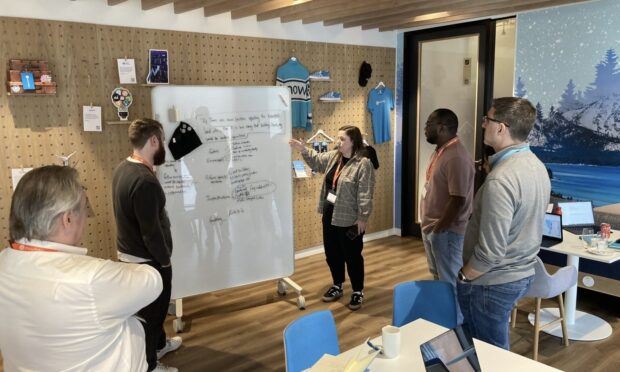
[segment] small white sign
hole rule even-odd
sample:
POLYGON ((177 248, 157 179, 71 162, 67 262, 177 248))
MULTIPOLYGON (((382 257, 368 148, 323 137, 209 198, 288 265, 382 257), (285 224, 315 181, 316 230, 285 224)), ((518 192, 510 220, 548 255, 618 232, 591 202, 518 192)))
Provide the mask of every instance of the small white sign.
POLYGON ((137 84, 136 76, 135 63, 134 59, 117 59, 118 70, 119 76, 119 80, 120 84, 137 84))
POLYGON ((34 168, 20 168, 16 169, 11 169, 12 183, 13 190, 15 190, 17 186, 18 183, 25 174, 33 169, 34 168))
POLYGON ((97 131, 102 132, 102 125, 101 106, 83 106, 83 121, 84 131, 97 131))

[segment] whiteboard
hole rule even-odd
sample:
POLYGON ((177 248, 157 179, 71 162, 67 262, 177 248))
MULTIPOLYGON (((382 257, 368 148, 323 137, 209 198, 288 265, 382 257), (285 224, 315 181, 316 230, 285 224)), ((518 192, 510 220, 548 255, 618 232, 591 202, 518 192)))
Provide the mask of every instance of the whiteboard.
POLYGON ((293 238, 291 150, 288 143, 291 133, 290 93, 287 87, 219 87, 197 86, 159 86, 152 89, 152 104, 154 116, 164 127, 166 139, 166 162, 158 168, 158 176, 167 198, 166 209, 170 217, 173 243, 172 265, 173 269, 172 292, 173 299, 289 276, 294 272, 294 242, 293 238), (191 124, 203 144, 179 160, 174 160, 167 147, 168 143, 180 121, 191 124))

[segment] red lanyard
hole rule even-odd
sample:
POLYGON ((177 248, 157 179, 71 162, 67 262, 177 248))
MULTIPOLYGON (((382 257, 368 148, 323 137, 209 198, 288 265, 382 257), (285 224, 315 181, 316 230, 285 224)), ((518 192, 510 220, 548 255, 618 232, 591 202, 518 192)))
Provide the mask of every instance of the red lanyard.
POLYGON ((340 161, 337 168, 335 173, 334 176, 332 184, 332 189, 333 191, 336 187, 336 184, 339 177, 344 167, 343 168, 343 163, 341 159, 340 161))
POLYGON ((139 155, 132 153, 129 157, 139 162, 144 165, 153 173, 154 173, 154 167, 145 159, 139 155))
POLYGON ((451 140, 445 144, 439 149, 435 152, 434 151, 433 155, 431 159, 431 162, 426 172, 426 182, 430 182, 429 181, 431 177, 433 168, 434 168, 435 164, 439 158, 443 153, 445 149, 453 144, 458 143, 459 141, 458 137, 456 137, 451 140))
POLYGON ((11 243, 11 248, 21 251, 35 251, 54 252, 58 252, 58 250, 54 249, 38 247, 23 244, 14 242, 11 243))

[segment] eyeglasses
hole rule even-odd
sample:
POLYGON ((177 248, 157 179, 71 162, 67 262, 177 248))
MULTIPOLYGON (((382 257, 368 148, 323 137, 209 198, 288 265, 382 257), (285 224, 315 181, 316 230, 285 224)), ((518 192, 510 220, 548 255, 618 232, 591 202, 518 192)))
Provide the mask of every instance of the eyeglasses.
POLYGON ((496 119, 489 117, 485 115, 485 116, 482 117, 483 122, 485 122, 490 121, 495 122, 499 124, 503 124, 507 127, 510 127, 510 125, 502 121, 500 121, 496 119))

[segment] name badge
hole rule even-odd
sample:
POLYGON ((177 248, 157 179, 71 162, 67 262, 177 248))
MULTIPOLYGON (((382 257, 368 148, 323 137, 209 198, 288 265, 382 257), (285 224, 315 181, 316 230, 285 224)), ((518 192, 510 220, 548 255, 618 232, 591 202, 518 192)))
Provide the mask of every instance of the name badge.
POLYGON ((334 191, 330 190, 331 191, 328 191, 326 199, 327 201, 333 204, 335 204, 336 200, 336 195, 334 191))
POLYGON ((421 193, 421 198, 424 199, 426 197, 428 182, 424 184, 424 186, 421 193))

